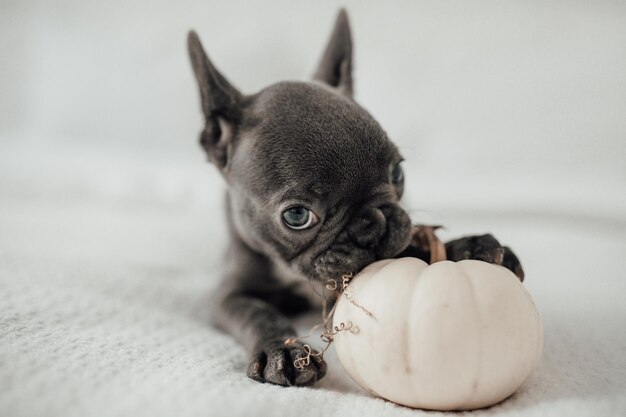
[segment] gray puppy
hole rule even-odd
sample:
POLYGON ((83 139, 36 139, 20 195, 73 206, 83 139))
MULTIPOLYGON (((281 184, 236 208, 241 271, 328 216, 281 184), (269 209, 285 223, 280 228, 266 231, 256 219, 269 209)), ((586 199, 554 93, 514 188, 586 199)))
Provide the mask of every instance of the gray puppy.
MULTIPOLYGON (((428 250, 411 244, 413 231, 408 214, 399 206, 404 186, 401 154, 375 119, 352 99, 352 46, 347 14, 342 9, 312 82, 280 82, 252 95, 241 94, 210 62, 195 32, 188 33, 188 50, 199 87, 205 126, 200 135, 200 142, 209 159, 219 170, 227 184, 226 211, 231 237, 225 277, 212 302, 212 316, 215 324, 238 339, 252 353, 247 375, 255 380, 283 385, 305 385, 314 383, 325 375, 325 362, 316 359, 301 370, 293 366, 294 358, 305 353, 301 343, 285 344, 285 340, 296 335, 288 316, 305 311, 316 303, 310 296, 312 288, 321 294, 325 282, 347 272, 356 272, 375 260, 399 256, 415 256, 428 261, 428 250)), ((456 260, 471 258, 501 263, 523 277, 523 272, 515 255, 489 235, 465 237, 446 244, 447 259, 456 260)))

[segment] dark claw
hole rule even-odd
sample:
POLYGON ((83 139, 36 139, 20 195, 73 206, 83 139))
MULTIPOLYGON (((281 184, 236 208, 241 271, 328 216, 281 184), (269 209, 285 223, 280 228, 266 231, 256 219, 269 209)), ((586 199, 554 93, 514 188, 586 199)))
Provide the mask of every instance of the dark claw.
POLYGON ((263 373, 265 366, 267 358, 264 351, 254 356, 254 357, 250 363, 247 372, 247 376, 250 378, 260 382, 264 382, 263 373))
POLYGON ((250 378, 260 382, 267 382, 279 385, 288 386, 303 386, 313 384, 322 378, 326 372, 326 365, 324 361, 316 356, 312 356, 309 364, 301 369, 295 367, 294 362, 297 358, 306 356, 306 353, 301 342, 295 341, 286 346, 283 340, 275 340, 264 344, 261 351, 253 356, 252 360, 248 368, 247 374, 250 378))
POLYGON ((502 264, 504 266, 513 272, 523 283, 525 275, 522 267, 516 255, 512 251, 509 247, 503 247, 504 254, 502 264))

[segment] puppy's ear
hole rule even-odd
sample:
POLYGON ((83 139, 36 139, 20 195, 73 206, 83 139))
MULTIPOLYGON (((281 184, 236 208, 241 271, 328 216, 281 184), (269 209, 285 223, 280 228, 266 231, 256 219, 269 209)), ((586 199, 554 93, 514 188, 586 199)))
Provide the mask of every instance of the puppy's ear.
POLYGON ((326 83, 333 87, 337 88, 340 92, 350 97, 353 95, 352 74, 352 44, 350 28, 347 14, 345 9, 341 9, 337 17, 333 31, 317 69, 312 79, 326 83))
POLYGON ((217 165, 219 169, 224 169, 228 163, 235 128, 240 119, 243 96, 236 88, 231 85, 209 60, 195 31, 190 31, 187 40, 189 56, 199 86, 202 110, 204 114, 206 125, 200 137, 200 142, 211 161, 217 165))

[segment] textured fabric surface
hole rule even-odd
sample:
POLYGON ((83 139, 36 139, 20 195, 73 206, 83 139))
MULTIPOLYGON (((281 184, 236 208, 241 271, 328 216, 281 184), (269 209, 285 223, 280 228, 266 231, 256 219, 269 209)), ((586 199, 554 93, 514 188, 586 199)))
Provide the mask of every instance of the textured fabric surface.
MULTIPOLYGON (((170 158, 128 154, 109 169, 120 181, 98 174, 111 158, 107 153, 87 153, 58 149, 52 153, 13 147, 2 154, 0 212, 0 416, 106 416, 129 415, 169 416, 224 415, 338 415, 404 416, 424 414, 371 397, 349 380, 329 350, 329 375, 313 388, 285 388, 253 382, 245 377, 246 353, 228 336, 214 330, 207 325, 207 298, 218 279, 225 233, 220 210, 220 179, 197 158, 188 166, 173 164, 170 158), (47 175, 57 179, 44 182, 47 175), (142 157, 140 167, 133 162, 142 157)), ((545 329, 545 353, 539 368, 513 398, 475 415, 567 415, 572 416, 623 415, 626 410, 626 324, 625 221, 514 214, 484 210, 470 212, 441 209, 452 235, 471 230, 491 230, 516 248, 527 268, 527 285, 542 315, 545 329)), ((302 332, 317 321, 317 314, 300 320, 302 332)))
MULTIPOLYGON (((246 94, 283 79, 304 79, 311 74, 338 8, 335 2, 216 0, 0 1, 0 417, 173 416, 418 416, 427 415, 370 396, 351 382, 329 350, 329 375, 313 388, 288 388, 259 384, 244 377, 247 355, 232 339, 208 326, 208 297, 219 280, 226 237, 222 212, 223 183, 194 143, 201 125, 197 92, 184 48, 186 31, 195 27, 215 64, 246 94)), ((406 207, 416 223, 444 224, 443 238, 489 231, 514 248, 526 269, 526 286, 543 316, 545 352, 539 368, 513 398, 471 415, 538 416, 626 416, 626 190, 626 5, 615 1, 398 1, 346 0, 355 42, 355 88, 357 98, 381 123, 406 158, 406 207)), ((304 333, 319 317, 314 314, 298 321, 304 333)))

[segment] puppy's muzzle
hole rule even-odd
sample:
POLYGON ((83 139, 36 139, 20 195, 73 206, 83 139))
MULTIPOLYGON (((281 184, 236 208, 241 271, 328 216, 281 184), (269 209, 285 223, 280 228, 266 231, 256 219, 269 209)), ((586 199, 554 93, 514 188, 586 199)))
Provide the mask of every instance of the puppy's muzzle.
POLYGON ((347 229, 349 235, 352 241, 359 247, 366 249, 371 249, 377 246, 379 242, 386 232, 387 220, 382 210, 376 207, 363 207, 354 217, 354 219, 347 229))
POLYGON ((360 209, 353 218, 347 229, 348 234, 353 243, 358 247, 368 250, 374 250, 378 258, 385 258, 394 256, 406 246, 409 242, 410 220, 405 211, 400 208, 397 204, 385 204, 378 207, 367 206, 360 209))

